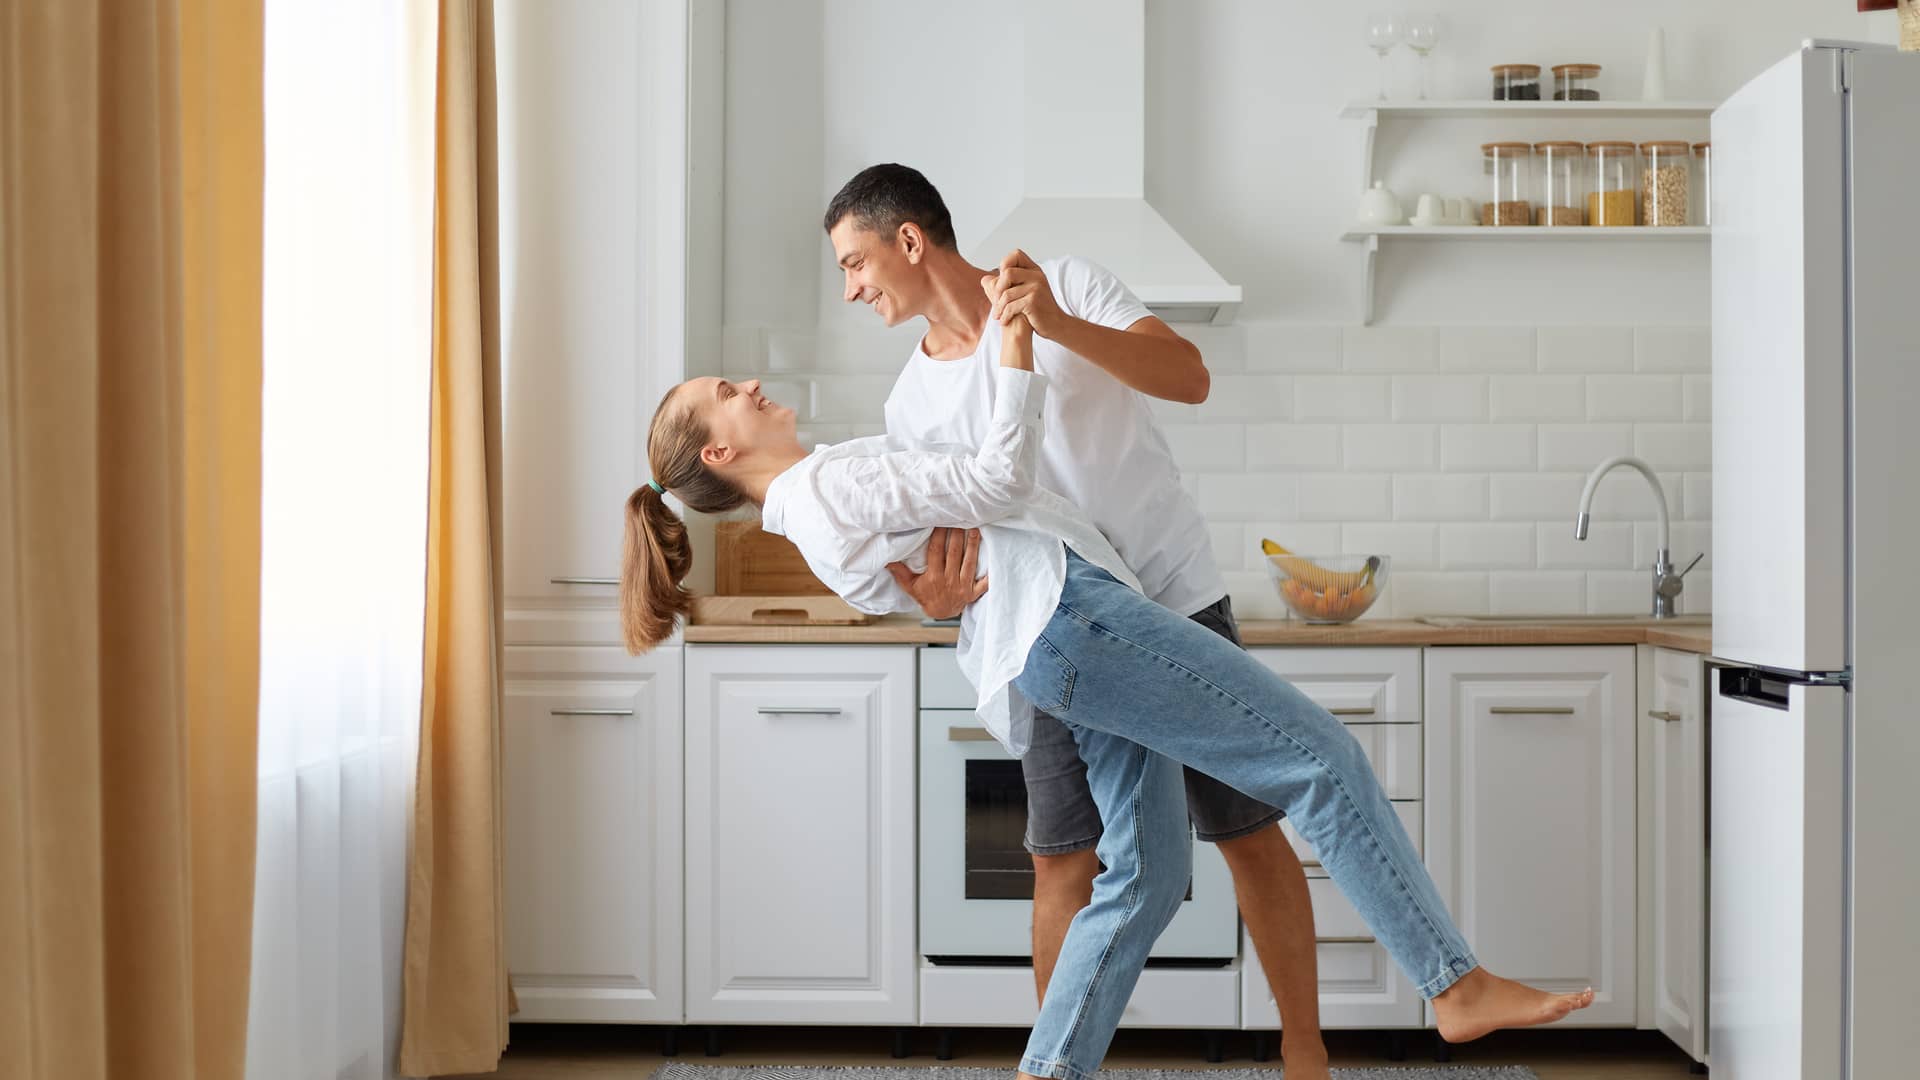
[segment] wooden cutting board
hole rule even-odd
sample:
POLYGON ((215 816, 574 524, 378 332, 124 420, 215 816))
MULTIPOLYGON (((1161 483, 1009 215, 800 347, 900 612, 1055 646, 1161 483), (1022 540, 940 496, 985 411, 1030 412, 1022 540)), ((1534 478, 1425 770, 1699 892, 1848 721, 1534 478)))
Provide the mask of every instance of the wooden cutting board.
POLYGON ((833 596, 832 592, 812 574, 799 550, 786 538, 764 532, 757 521, 723 521, 716 524, 715 559, 715 592, 717 596, 775 597, 782 596, 833 596))
POLYGON ((840 626, 865 625, 874 621, 875 617, 857 610, 836 596, 700 596, 694 598, 691 622, 703 625, 794 625, 840 626))

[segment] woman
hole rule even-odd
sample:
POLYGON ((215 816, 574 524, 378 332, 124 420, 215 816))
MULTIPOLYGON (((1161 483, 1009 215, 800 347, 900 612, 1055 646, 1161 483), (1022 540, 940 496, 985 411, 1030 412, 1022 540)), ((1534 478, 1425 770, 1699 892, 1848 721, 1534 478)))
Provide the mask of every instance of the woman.
POLYGON ((667 394, 654 418, 647 443, 656 478, 629 497, 622 581, 623 620, 628 646, 637 653, 669 636, 691 601, 679 584, 692 565, 684 526, 663 501, 663 489, 697 510, 717 514, 750 502, 761 508, 763 529, 791 538, 821 580, 857 607, 875 614, 916 608, 884 568, 893 561, 920 562, 932 527, 979 527, 991 589, 963 615, 959 662, 979 692, 981 720, 1016 755, 1022 754, 1033 707, 1060 717, 1074 732, 1105 827, 1093 900, 1073 921, 1021 1065, 1022 1075, 1084 1079, 1096 1071, 1154 940, 1173 916, 1190 877, 1190 844, 1179 764, 1189 765, 1283 810, 1436 1013, 1442 1037, 1460 1042, 1502 1027, 1550 1022, 1591 1003, 1593 993, 1549 994, 1489 974, 1474 961, 1357 743, 1326 711, 1232 644, 1147 599, 1113 548, 1076 508, 1033 482, 1045 379, 1032 373, 1030 327, 1017 316, 1005 326, 991 432, 971 457, 916 449, 883 436, 807 451, 795 438, 794 413, 761 396, 757 383, 695 378, 667 394))

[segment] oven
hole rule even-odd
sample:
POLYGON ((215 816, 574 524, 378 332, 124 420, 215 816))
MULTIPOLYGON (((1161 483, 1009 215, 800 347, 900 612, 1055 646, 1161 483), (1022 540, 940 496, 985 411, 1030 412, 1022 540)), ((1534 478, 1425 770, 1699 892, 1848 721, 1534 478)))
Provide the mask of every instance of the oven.
MULTIPOLYGON (((1030 858, 1023 845, 1026 820, 1026 795, 1019 762, 1008 755, 974 716, 975 692, 961 673, 953 647, 927 647, 920 650, 919 951, 933 963, 1030 963, 1033 878, 1030 858)), ((1151 952, 1155 959, 1226 962, 1237 954, 1238 919, 1230 873, 1214 844, 1195 842, 1189 898, 1151 952)))

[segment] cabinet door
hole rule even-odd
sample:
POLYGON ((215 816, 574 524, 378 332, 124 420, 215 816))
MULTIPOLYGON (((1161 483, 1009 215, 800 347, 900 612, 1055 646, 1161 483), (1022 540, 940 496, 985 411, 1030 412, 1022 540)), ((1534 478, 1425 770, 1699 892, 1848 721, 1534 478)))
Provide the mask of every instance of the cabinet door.
POLYGON ((914 1023, 915 743, 914 648, 891 647, 688 645, 687 774, 687 1019, 691 1022, 893 1024, 914 1023))
POLYGON ((670 647, 636 659, 617 647, 518 647, 507 650, 503 753, 507 962, 520 1007, 515 1021, 678 1022, 682 1017, 682 710, 680 649, 670 647))
POLYGON ((1650 707, 1640 719, 1646 769, 1641 786, 1647 829, 1650 904, 1652 921, 1649 954, 1653 1023, 1698 1062, 1705 1060, 1707 1027, 1703 1016, 1706 955, 1703 927, 1707 900, 1705 890, 1705 707, 1704 663, 1700 655, 1665 649, 1652 649, 1650 707))
POLYGON ((1426 653, 1426 858, 1434 879, 1479 960, 1498 974, 1551 990, 1595 989, 1595 1003, 1562 1023, 1592 1026, 1632 1026, 1636 1020, 1636 973, 1634 649, 1621 647, 1430 648, 1426 653))

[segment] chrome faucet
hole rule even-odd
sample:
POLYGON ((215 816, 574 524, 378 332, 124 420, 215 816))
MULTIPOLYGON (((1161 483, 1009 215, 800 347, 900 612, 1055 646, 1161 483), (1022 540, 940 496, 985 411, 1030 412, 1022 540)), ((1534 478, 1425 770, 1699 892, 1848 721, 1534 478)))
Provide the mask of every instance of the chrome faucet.
POLYGON ((1697 554, 1687 566, 1676 574, 1670 556, 1669 516, 1663 488, 1654 472, 1642 459, 1623 455, 1608 459, 1595 468, 1587 479, 1579 505, 1575 534, 1576 540, 1586 540, 1589 530, 1591 501, 1602 477, 1616 466, 1626 465, 1636 469, 1647 481, 1655 494, 1659 531, 1659 539, 1652 571, 1652 617, 1667 618, 1675 615, 1675 602, 1683 588, 1683 578, 1704 556, 1704 552, 1697 554))

